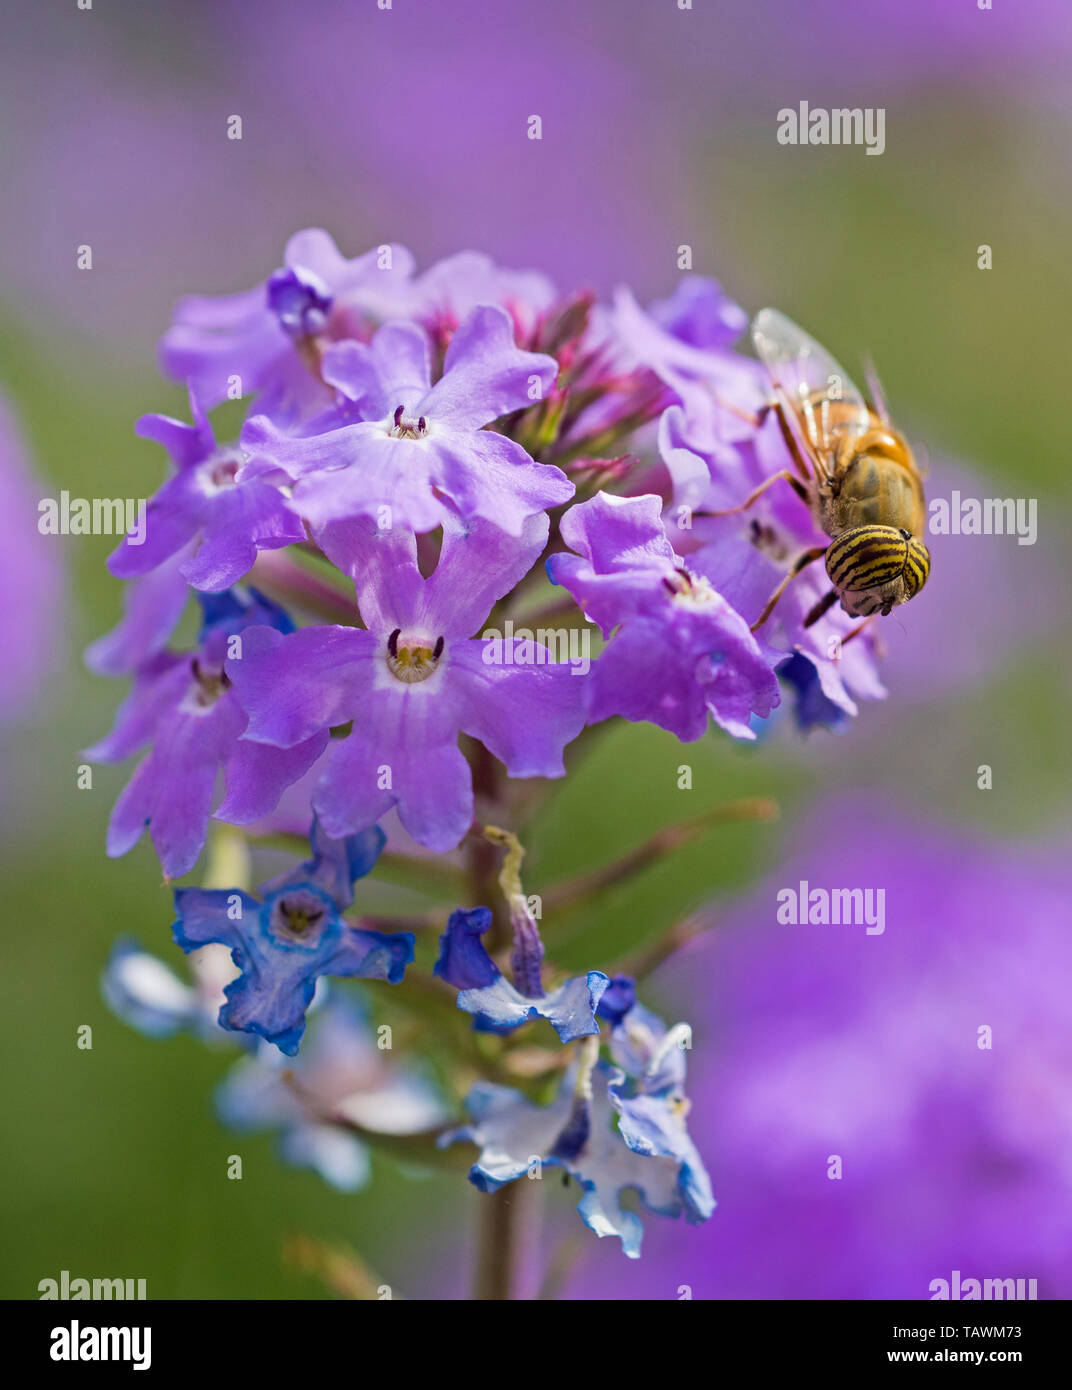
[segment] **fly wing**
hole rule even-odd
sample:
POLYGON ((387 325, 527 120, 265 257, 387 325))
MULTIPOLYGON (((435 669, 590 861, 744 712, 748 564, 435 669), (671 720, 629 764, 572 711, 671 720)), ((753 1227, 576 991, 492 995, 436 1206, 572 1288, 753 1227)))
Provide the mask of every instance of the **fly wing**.
POLYGON ((765 308, 754 317, 751 328, 753 341, 758 355, 770 374, 778 399, 795 423, 814 461, 824 472, 845 433, 857 436, 867 430, 870 422, 869 410, 863 394, 832 355, 790 319, 775 309, 765 308))
POLYGON ((870 398, 870 403, 874 412, 884 424, 890 424, 890 416, 885 391, 873 361, 868 354, 864 359, 864 374, 870 398))

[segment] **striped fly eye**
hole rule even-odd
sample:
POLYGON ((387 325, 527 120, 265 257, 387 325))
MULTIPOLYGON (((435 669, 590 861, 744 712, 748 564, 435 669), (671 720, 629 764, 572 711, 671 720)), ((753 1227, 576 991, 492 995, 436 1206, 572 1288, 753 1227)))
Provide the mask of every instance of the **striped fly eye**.
POLYGON ((928 578, 930 569, 930 555, 926 546, 914 537, 908 541, 908 550, 904 571, 904 579, 906 600, 912 598, 922 589, 928 578))
POLYGON ((859 593, 883 587, 899 578, 906 569, 906 562, 913 546, 917 546, 923 557, 922 578, 916 588, 922 587, 929 561, 925 548, 897 529, 889 526, 871 525, 852 529, 835 540, 827 550, 825 563, 829 578, 837 591, 859 593))

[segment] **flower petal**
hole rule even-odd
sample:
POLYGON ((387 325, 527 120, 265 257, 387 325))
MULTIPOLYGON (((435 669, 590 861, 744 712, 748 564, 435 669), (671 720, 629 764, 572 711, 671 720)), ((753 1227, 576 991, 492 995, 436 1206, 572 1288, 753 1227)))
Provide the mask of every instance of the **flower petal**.
POLYGON ((370 633, 342 626, 315 626, 284 636, 270 627, 251 627, 243 633, 242 656, 228 660, 226 670, 249 721, 246 736, 254 741, 292 748, 328 728, 345 723, 355 716, 372 684, 372 667, 378 643, 370 633))
POLYGON ((517 349, 514 340, 514 327, 509 315, 496 306, 482 305, 473 309, 455 331, 445 357, 443 375, 421 403, 422 414, 448 419, 453 426, 478 429, 492 420, 544 398, 554 385, 559 367, 554 358, 517 349))
POLYGON ((610 979, 600 971, 589 971, 587 975, 572 978, 550 994, 538 999, 525 997, 502 975, 486 987, 462 989, 457 998, 457 1007, 474 1015, 477 1027, 487 1031, 509 1032, 538 1017, 549 1021, 563 1043, 600 1032, 595 1012, 602 994, 610 979))

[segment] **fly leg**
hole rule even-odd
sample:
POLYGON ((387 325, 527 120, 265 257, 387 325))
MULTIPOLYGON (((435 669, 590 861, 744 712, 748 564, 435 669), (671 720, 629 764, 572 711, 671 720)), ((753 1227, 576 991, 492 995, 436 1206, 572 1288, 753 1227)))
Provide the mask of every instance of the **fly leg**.
POLYGON ((747 510, 774 483, 781 480, 787 481, 804 503, 809 504, 809 494, 803 483, 789 470, 784 469, 770 476, 761 484, 740 504, 729 509, 713 510, 705 509, 697 513, 698 516, 715 517, 729 516, 747 510))
MULTIPOLYGON (((815 483, 816 469, 803 455, 796 437, 789 423, 785 408, 781 400, 775 400, 773 406, 784 441, 796 468, 805 483, 815 483)), ((810 493, 805 495, 805 500, 809 499, 810 493)))
POLYGON ((874 614, 866 618, 863 622, 844 638, 841 644, 842 648, 857 637, 869 626, 876 621, 878 614, 874 614))
POLYGON ((803 552, 785 575, 765 605, 759 617, 751 626, 750 630, 754 633, 768 620, 776 605, 791 581, 796 577, 809 565, 824 555, 828 546, 812 548, 803 552))
POLYGON ((837 600, 838 596, 837 591, 833 588, 815 604, 804 619, 803 626, 806 629, 811 627, 825 615, 837 600))

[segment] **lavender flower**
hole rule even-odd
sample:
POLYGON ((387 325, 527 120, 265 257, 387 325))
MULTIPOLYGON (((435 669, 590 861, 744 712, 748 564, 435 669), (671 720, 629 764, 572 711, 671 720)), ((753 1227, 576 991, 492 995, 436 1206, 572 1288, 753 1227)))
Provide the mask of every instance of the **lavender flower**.
POLYGON ((568 500, 574 489, 560 469, 536 464, 518 443, 484 425, 543 398, 554 382, 558 368, 554 358, 520 350, 514 344, 514 328, 506 312, 492 305, 474 308, 452 336, 439 380, 431 384, 431 344, 426 332, 413 323, 395 322, 383 326, 368 345, 349 341, 326 350, 321 367, 324 379, 353 406, 315 423, 315 432, 290 432, 263 415, 253 417, 242 432, 243 446, 271 460, 296 480, 293 502, 313 526, 352 516, 369 516, 420 532, 432 530, 454 511, 466 518, 481 517, 518 536, 527 517, 568 500))
POLYGON ((512 320, 516 336, 520 339, 531 337, 541 318, 553 307, 557 293, 549 278, 537 271, 518 271, 501 268, 483 253, 468 251, 448 257, 434 265, 413 282, 410 312, 435 332, 452 331, 477 306, 494 305, 506 311, 512 320))
POLYGON ((589 618, 597 623, 605 635, 617 633, 597 662, 589 684, 589 716, 596 721, 617 713, 631 720, 650 720, 688 742, 704 736, 709 712, 721 727, 738 738, 754 738, 750 717, 766 717, 779 702, 777 680, 743 617, 702 574, 691 570, 673 551, 660 518, 660 500, 653 496, 621 498, 603 493, 567 512, 561 524, 562 537, 578 554, 552 555, 547 566, 551 580, 568 588, 589 618))
POLYGON ((251 569, 259 550, 279 548, 305 540, 304 527, 277 486, 256 476, 238 482, 236 476, 245 459, 238 447, 218 448, 210 423, 194 390, 190 393, 193 426, 162 415, 147 415, 137 422, 137 434, 161 443, 171 455, 177 471, 147 504, 145 534, 136 542, 128 535, 109 560, 109 568, 116 577, 130 578, 147 574, 196 541, 191 553, 179 564, 178 574, 195 588, 217 593, 237 583, 251 569))
POLYGON ((766 406, 769 388, 765 371, 755 359, 735 352, 732 346, 747 327, 747 314, 725 295, 717 282, 699 276, 686 276, 668 299, 655 303, 646 314, 626 288, 617 291, 607 327, 608 340, 626 365, 645 367, 664 384, 666 408, 659 426, 663 457, 675 485, 675 501, 695 504, 698 489, 706 492, 707 474, 695 453, 711 455, 732 468, 736 460, 735 445, 753 434, 755 416, 766 406), (679 453, 666 444, 667 431, 678 436, 685 449, 679 453))
POLYGON ((368 317, 385 317, 413 271, 412 259, 403 247, 383 246, 352 260, 345 260, 326 231, 311 229, 295 234, 286 245, 283 267, 264 284, 244 293, 219 297, 188 296, 177 305, 172 326, 161 341, 160 364, 165 374, 178 382, 189 382, 209 409, 225 399, 249 394, 261 395, 263 409, 304 408, 319 401, 323 405, 331 398, 303 359, 303 349, 321 336, 346 337, 359 330, 368 317))
POLYGON ((209 603, 197 653, 158 652, 136 671, 131 694, 119 709, 112 731, 84 754, 93 761, 120 762, 151 743, 151 752, 138 766, 114 807, 108 830, 107 853, 118 858, 134 847, 147 826, 167 878, 180 877, 192 868, 204 844, 218 770, 223 767, 227 793, 216 814, 236 824, 248 824, 271 811, 284 788, 304 774, 325 749, 328 732, 320 730, 289 749, 273 748, 242 738, 247 722, 223 667, 229 650, 245 639, 245 629, 273 622, 275 631, 291 627, 285 612, 254 594, 244 601, 229 595, 209 603))
POLYGON ((356 579, 359 610, 367 628, 310 627, 286 637, 270 628, 247 634, 241 659, 227 663, 227 673, 249 718, 248 738, 267 749, 294 750, 353 720, 348 737, 333 740, 312 801, 329 834, 341 835, 367 828, 396 805, 404 828, 420 843, 438 852, 455 847, 469 828, 474 808, 470 767, 456 744, 461 731, 480 741, 516 777, 562 777, 562 749, 584 726, 583 682, 544 648, 519 637, 508 640, 513 664, 489 665, 487 643, 469 639, 496 599, 515 585, 542 551, 549 527, 546 516, 534 516, 516 540, 484 522, 446 524, 439 564, 427 581, 419 572, 414 535, 402 531, 379 532, 367 521, 335 525, 320 540, 337 564, 356 579))
MULTIPOLYGON (((168 877, 188 872, 200 854, 221 771, 225 789, 216 817, 265 832, 310 827, 312 858, 252 891, 212 855, 206 886, 176 890, 173 938, 196 961, 192 986, 128 943, 116 949, 103 983, 111 1007, 147 1032, 240 1036, 248 1052, 220 1093, 222 1116, 242 1127, 279 1129, 283 1156, 352 1191, 368 1180, 367 1146, 406 1133, 425 1157, 442 1102, 416 1069, 385 1068, 361 1015, 323 983, 332 976, 400 981, 414 957, 414 934, 366 930, 343 915, 386 843, 379 823, 392 809, 417 847, 398 847, 391 861, 412 866, 414 893, 442 871, 454 900, 487 901, 488 841, 505 850, 498 878, 513 932, 508 965, 483 942, 494 915, 482 905, 450 913, 432 979, 410 980, 417 1050, 434 1030, 443 1085, 461 1095, 479 1062, 467 1126, 438 1138, 477 1144, 470 1180, 486 1192, 551 1166, 578 1180, 582 1220, 636 1258, 644 1232, 636 1209, 702 1223, 715 1207, 705 1165, 689 1132, 685 1076, 691 1029, 667 1025, 638 1001, 634 979, 593 969, 568 978, 546 957, 538 904, 521 887, 522 840, 486 820, 522 821, 530 809, 505 780, 564 776, 564 749, 591 724, 619 715, 697 741, 713 721, 734 738, 753 739, 788 687, 800 726, 843 724, 861 696, 880 696, 874 636, 834 611, 814 621, 816 574, 797 576, 770 617, 768 599, 796 557, 821 541, 809 508, 786 486, 751 495, 789 462, 760 364, 734 350, 747 318, 714 281, 692 276, 645 311, 624 288, 607 309, 586 291, 561 296, 542 274, 504 270, 479 252, 450 257, 416 278, 408 255, 392 247, 347 262, 324 232, 303 232, 288 244, 285 265, 247 296, 184 302, 163 345, 165 367, 189 381, 193 424, 150 415, 138 430, 168 447, 177 470, 151 502, 146 544, 128 536, 110 561, 114 574, 132 579, 119 625, 86 654, 95 670, 135 678, 112 731, 90 754, 112 760, 149 748, 113 811, 107 850, 124 854, 147 826, 168 877), (572 597, 607 642, 596 662, 559 662, 538 625, 570 610, 572 597), (236 446, 218 447, 204 410, 225 397, 257 394, 236 446), (192 586, 204 617, 195 653, 168 649, 192 586), (240 583, 253 570, 253 582, 327 624, 296 628, 275 601, 240 583), (527 1023, 550 1024, 563 1047, 525 1047, 516 1035, 527 1023), (444 983, 475 1029, 439 1027, 444 983), (428 864, 466 841, 457 864, 428 864), (571 597, 548 593, 545 575, 571 597)), ((658 847, 686 842, 697 827, 680 824, 617 861, 552 886, 550 902, 563 911, 631 877, 658 847)), ((426 928, 439 911, 416 912, 393 925, 426 928)))
POLYGON ((144 575, 128 583, 123 594, 123 615, 116 627, 92 643, 85 651, 84 658, 89 669, 103 676, 122 676, 131 674, 165 649, 185 610, 190 591, 181 569, 192 558, 195 542, 191 541, 144 575))

